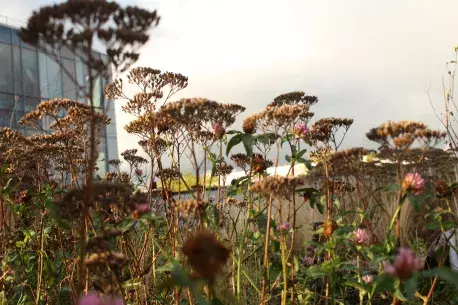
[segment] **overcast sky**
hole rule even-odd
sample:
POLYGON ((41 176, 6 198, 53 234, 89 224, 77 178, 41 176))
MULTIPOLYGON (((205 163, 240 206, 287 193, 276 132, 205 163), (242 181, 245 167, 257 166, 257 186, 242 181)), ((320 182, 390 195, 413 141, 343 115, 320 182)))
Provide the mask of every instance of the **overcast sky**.
MULTIPOLYGON (((179 97, 204 97, 222 102, 238 103, 247 107, 246 115, 260 110, 275 97, 282 93, 299 90, 319 97, 320 101, 313 109, 317 118, 325 116, 352 117, 355 121, 346 142, 346 146, 367 146, 365 131, 387 120, 421 120, 436 128, 440 126, 431 109, 425 90, 431 86, 432 97, 439 108, 442 104, 441 78, 446 75, 445 62, 453 59, 453 48, 458 42, 458 1, 404 0, 316 1, 304 0, 262 1, 246 0, 165 0, 159 1, 145 0, 121 2, 158 10, 161 20, 160 26, 152 31, 150 41, 142 50, 139 65, 182 73, 189 77, 189 86, 179 97)), ((31 0, 2 1, 1 14, 25 21, 33 9, 53 1, 31 0)), ((117 103, 118 140, 119 152, 136 145, 137 139, 127 134, 122 127, 130 120, 120 110, 117 103)))

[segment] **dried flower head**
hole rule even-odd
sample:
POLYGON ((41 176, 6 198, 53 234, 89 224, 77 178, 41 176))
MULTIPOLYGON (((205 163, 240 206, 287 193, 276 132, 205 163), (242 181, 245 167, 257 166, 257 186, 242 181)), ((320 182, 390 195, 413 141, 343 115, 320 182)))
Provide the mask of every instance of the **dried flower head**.
POLYGON ((379 143, 383 147, 389 147, 393 149, 405 150, 410 148, 414 143, 416 141, 426 145, 442 140, 446 135, 445 133, 428 129, 426 125, 421 122, 406 121, 394 122, 390 121, 372 129, 366 134, 369 140, 379 143))
POLYGON ((310 96, 301 91, 294 91, 296 92, 291 92, 283 94, 280 95, 275 98, 273 102, 268 105, 268 107, 277 107, 285 105, 293 105, 302 104, 310 106, 315 104, 318 102, 318 98, 315 96, 310 96))
POLYGON ((173 203, 173 207, 176 212, 181 214, 182 216, 187 217, 194 215, 202 215, 207 207, 208 203, 200 200, 190 199, 186 200, 180 200, 176 201, 173 203))
POLYGON ((252 134, 256 133, 257 125, 257 121, 258 117, 255 115, 254 115, 247 117, 243 122, 242 127, 243 131, 248 134, 252 134))
POLYGON ((210 282, 213 282, 215 278, 221 271, 229 256, 229 250, 217 240, 213 233, 202 231, 189 238, 185 243, 183 247, 183 252, 186 256, 190 265, 200 277, 210 282))
POLYGON ((336 136, 339 130, 343 129, 344 136, 353 123, 353 119, 347 118, 337 118, 331 117, 329 118, 323 118, 315 122, 312 126, 310 131, 310 135, 311 139, 315 142, 321 142, 326 144, 331 142, 339 146, 342 140, 337 140, 336 136))
POLYGON ((268 176, 255 183, 251 184, 250 190, 254 192, 259 193, 265 196, 269 196, 272 195, 276 197, 283 197, 289 199, 294 192, 297 187, 304 184, 305 180, 305 176, 290 177, 276 176, 268 176))

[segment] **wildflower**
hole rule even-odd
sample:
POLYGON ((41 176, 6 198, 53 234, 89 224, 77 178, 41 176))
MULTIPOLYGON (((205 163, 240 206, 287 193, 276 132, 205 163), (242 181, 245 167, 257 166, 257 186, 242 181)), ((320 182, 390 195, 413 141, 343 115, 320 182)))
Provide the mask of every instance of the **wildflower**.
POLYGON ((423 192, 424 186, 424 180, 420 175, 419 173, 409 173, 405 176, 402 187, 406 191, 411 192, 417 195, 418 195, 423 192))
POLYGON ((280 231, 288 231, 290 229, 290 225, 289 222, 284 222, 286 223, 278 224, 277 226, 277 230, 280 231))
POLYGON ((137 176, 142 176, 143 174, 143 170, 139 168, 136 168, 135 173, 137 176))
POLYGON ((303 259, 303 263, 308 266, 309 266, 313 265, 315 260, 314 259, 313 257, 305 256, 303 259))
POLYGON ((418 272, 423 268, 422 261, 417 257, 415 255, 411 249, 404 248, 400 248, 398 253, 393 264, 385 264, 384 269, 385 273, 391 276, 400 278, 401 280, 405 280, 410 278, 414 272, 418 272))
POLYGON ((353 241, 354 243, 360 245, 367 245, 370 243, 370 239, 371 237, 368 231, 369 230, 359 228, 354 232, 353 241))
POLYGON ((137 204, 136 207, 135 211, 133 213, 133 218, 138 218, 143 215, 150 212, 151 210, 149 204, 137 204))
POLYGON ((362 280, 367 284, 369 284, 373 282, 373 276, 371 275, 366 275, 362 277, 362 280))
POLYGON ((93 293, 90 293, 86 295, 80 297, 77 304, 80 305, 100 305, 101 300, 100 300, 99 296, 93 293))
POLYGON ((213 131, 215 136, 217 139, 221 139, 224 135, 225 134, 225 130, 223 126, 219 123, 213 123, 212 126, 213 131))
POLYGON ((449 198, 452 196, 455 190, 455 188, 452 184, 452 186, 449 186, 446 182, 442 181, 439 181, 436 185, 435 189, 436 197, 440 199, 449 198))
POLYGON ((294 128, 293 133, 298 137, 303 137, 307 136, 310 131, 306 124, 302 123, 303 124, 297 124, 294 128))

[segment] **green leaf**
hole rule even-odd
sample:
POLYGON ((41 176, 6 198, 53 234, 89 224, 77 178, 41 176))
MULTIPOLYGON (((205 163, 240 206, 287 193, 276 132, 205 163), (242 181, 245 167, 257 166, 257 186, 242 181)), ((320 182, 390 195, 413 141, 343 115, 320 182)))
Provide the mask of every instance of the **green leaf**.
POLYGON ((452 270, 448 267, 443 267, 439 269, 435 269, 431 270, 432 275, 436 275, 441 279, 451 284, 455 285, 455 286, 458 290, 458 272, 456 272, 452 270))
POLYGON ((241 133, 232 137, 229 141, 226 148, 226 155, 229 155, 230 152, 233 147, 239 144, 243 139, 243 135, 245 135, 241 133))
POLYGON ((285 160, 290 163, 291 163, 291 157, 289 155, 285 155, 285 160))
POLYGON ((359 290, 363 291, 367 293, 368 292, 366 288, 361 284, 356 281, 352 280, 348 280, 344 282, 344 285, 347 286, 353 287, 359 290))
POLYGON ((404 283, 404 292, 406 295, 408 300, 412 301, 415 295, 415 291, 417 290, 418 278, 418 276, 416 275, 414 276, 413 276, 408 280, 405 282, 404 283))
POLYGON ((253 135, 249 134, 242 134, 242 140, 246 153, 249 157, 251 157, 253 153, 253 144, 255 140, 255 138, 253 135))

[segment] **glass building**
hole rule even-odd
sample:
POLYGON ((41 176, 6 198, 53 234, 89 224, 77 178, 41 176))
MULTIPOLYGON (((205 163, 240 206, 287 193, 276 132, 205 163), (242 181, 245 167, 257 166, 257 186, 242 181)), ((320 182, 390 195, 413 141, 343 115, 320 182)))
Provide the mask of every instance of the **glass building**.
MULTIPOLYGON (((36 133, 35 129, 25 127, 19 124, 18 120, 26 113, 34 110, 41 101, 56 98, 67 98, 87 103, 82 92, 78 92, 77 88, 86 85, 87 69, 70 50, 62 50, 60 56, 60 64, 42 52, 20 40, 17 29, 9 26, 0 24, 0 127, 10 127, 29 135, 36 133), (63 72, 62 66, 71 73, 63 72)), ((102 137, 99 149, 98 174, 103 177, 104 173, 108 170, 108 160, 118 158, 115 111, 113 103, 105 98, 104 88, 110 79, 98 78, 94 90, 94 104, 98 111, 105 111, 111 119, 111 123, 102 132, 102 137)), ((106 55, 94 51, 95 55, 105 60, 106 55)), ((43 122, 43 129, 49 126, 49 122, 43 122)))

